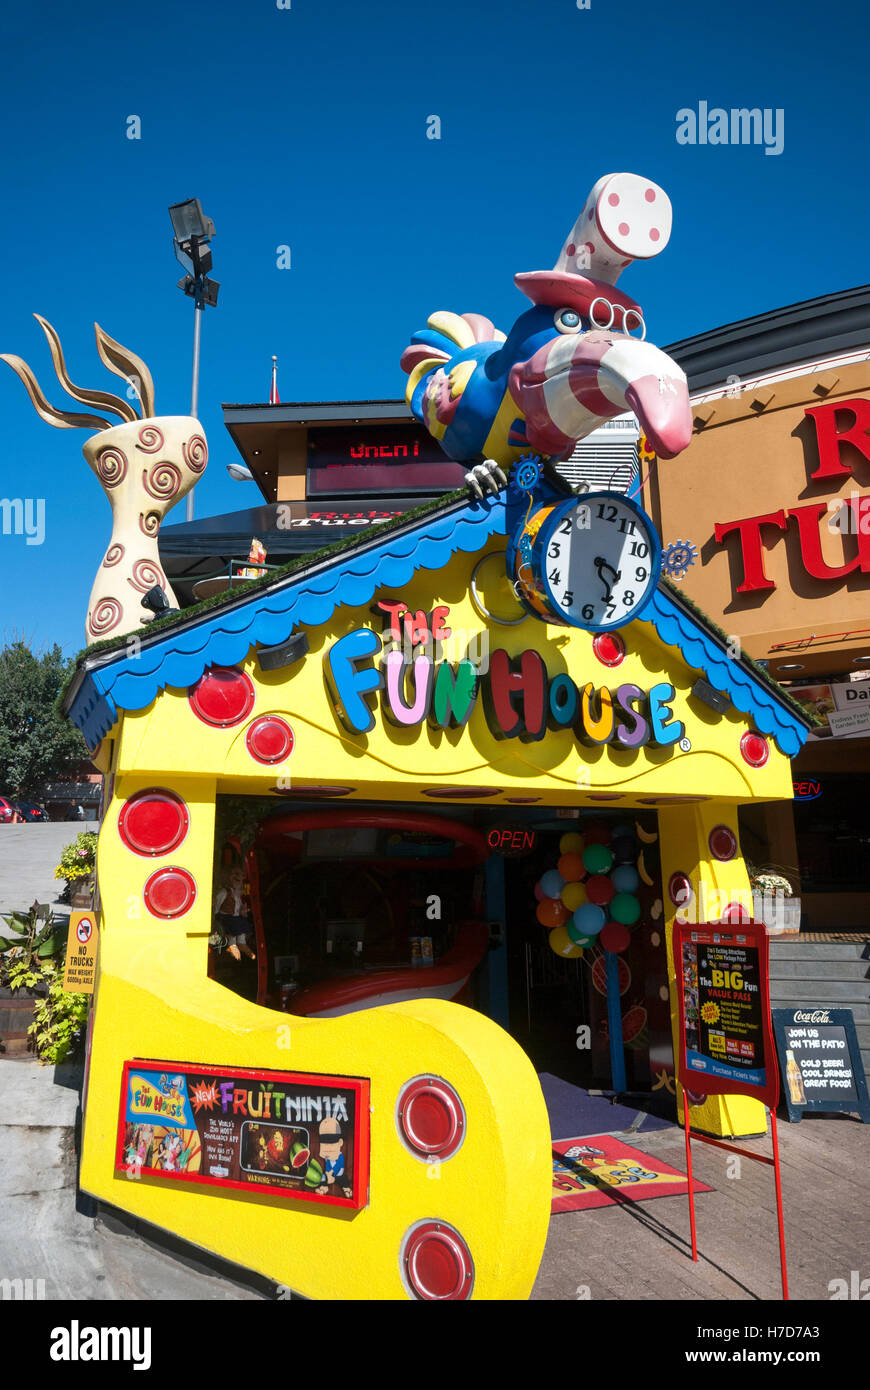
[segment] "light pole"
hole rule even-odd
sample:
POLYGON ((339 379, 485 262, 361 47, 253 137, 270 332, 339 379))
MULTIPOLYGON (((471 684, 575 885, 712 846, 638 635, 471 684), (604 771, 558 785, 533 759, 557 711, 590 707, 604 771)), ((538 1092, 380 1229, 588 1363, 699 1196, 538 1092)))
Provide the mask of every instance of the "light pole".
MULTIPOLYGON (((177 284, 185 294, 194 299, 194 331, 191 399, 190 415, 198 419, 199 369, 201 334, 201 317, 205 305, 217 306, 219 283, 207 278, 212 266, 212 255, 208 244, 215 234, 214 221, 203 214, 199 200, 194 198, 170 206, 169 211, 173 229, 176 257, 188 273, 177 284)), ((187 496, 186 519, 191 522, 194 512, 192 488, 187 496)))

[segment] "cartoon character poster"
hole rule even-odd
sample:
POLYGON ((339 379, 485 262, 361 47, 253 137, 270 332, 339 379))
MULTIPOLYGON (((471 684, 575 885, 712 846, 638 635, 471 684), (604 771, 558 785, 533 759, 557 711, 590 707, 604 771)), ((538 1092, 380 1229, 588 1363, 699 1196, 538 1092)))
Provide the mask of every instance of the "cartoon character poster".
POLYGON ((240 1189, 261 1188, 278 1189, 286 1195, 354 1207, 366 1205, 368 1176, 368 1082, 362 1079, 242 1070, 172 1063, 127 1062, 124 1071, 116 1169, 136 1178, 150 1174, 240 1189))

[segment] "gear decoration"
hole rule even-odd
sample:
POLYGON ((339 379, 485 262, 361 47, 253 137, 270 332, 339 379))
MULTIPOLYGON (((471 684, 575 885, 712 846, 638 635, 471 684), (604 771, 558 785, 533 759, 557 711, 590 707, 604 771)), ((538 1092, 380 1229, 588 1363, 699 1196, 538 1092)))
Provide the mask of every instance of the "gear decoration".
POLYGON ((650 465, 656 461, 656 455, 645 434, 641 433, 637 443, 637 450, 638 460, 641 465, 650 465))
POLYGON ((698 548, 690 541, 676 540, 663 549, 661 566, 663 574, 673 580, 679 580, 685 577, 688 570, 695 562, 698 556, 698 548))
POLYGON ((540 458, 536 455, 528 454, 520 457, 513 470, 510 484, 510 488, 514 493, 533 492, 540 480, 543 468, 540 458))

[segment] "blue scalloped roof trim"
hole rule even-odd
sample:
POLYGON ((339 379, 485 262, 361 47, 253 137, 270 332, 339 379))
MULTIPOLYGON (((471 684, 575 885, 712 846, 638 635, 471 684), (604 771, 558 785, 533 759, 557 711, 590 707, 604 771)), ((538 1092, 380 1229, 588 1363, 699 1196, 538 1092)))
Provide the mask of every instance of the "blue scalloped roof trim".
POLYGON ((143 647, 136 658, 121 650, 116 659, 87 673, 68 713, 93 749, 113 726, 119 710, 144 710, 164 687, 186 688, 194 684, 210 665, 233 666, 241 662, 255 643, 270 646, 286 640, 297 627, 315 627, 328 621, 338 606, 364 606, 380 588, 401 589, 419 569, 442 570, 457 551, 477 552, 492 535, 506 534, 507 510, 503 495, 470 502, 461 510, 423 518, 415 529, 386 534, 381 544, 338 554, 324 570, 304 571, 295 582, 292 577, 281 586, 258 593, 240 604, 219 608, 187 626, 183 624, 167 629, 165 640, 143 647))
POLYGON ((750 716, 758 732, 773 738, 780 751, 790 758, 796 756, 806 741, 808 729, 781 701, 738 662, 729 658, 715 640, 660 587, 647 607, 641 621, 652 623, 663 642, 679 649, 688 664, 701 671, 715 689, 728 695, 737 709, 750 716))
MULTIPOLYGON (((440 515, 424 516, 414 529, 386 534, 382 543, 337 554, 323 570, 307 571, 275 588, 262 591, 239 604, 219 608, 188 625, 167 628, 165 639, 143 648, 136 659, 121 651, 114 660, 87 673, 68 714, 93 750, 116 723, 119 710, 144 710, 166 686, 184 689, 194 684, 210 665, 233 666, 244 660, 253 644, 274 645, 286 640, 297 627, 315 627, 328 621, 339 605, 364 606, 381 587, 398 591, 420 569, 441 570, 457 551, 480 551, 490 536, 512 532, 520 511, 506 492, 440 515)), ((728 659, 716 641, 660 587, 639 621, 651 623, 664 643, 679 650, 687 663, 702 672, 711 685, 729 696, 737 709, 750 716, 759 732, 772 737, 783 754, 792 758, 801 750, 808 731, 798 718, 739 663, 728 659)))

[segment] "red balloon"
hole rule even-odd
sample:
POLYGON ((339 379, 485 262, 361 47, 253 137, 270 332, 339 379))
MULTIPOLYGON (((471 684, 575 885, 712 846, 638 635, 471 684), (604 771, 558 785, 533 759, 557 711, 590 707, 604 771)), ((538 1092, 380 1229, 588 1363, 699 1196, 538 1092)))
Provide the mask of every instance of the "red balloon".
POLYGON ((558 861, 558 872, 566 882, 578 882, 585 878, 586 874, 581 853, 569 852, 562 855, 558 861))
POLYGON ((616 953, 621 953, 628 947, 630 940, 630 933, 626 926, 618 922, 610 921, 602 929, 599 935, 599 941, 604 949, 616 953))
POLYGON ((549 929, 562 925, 573 915, 560 899, 545 898, 537 905, 536 914, 538 922, 549 929))
POLYGON ((615 887, 610 877, 604 874, 594 874, 589 877, 586 883, 587 901, 600 906, 604 906, 610 903, 615 895, 615 887))
POLYGON ((609 845, 611 837, 609 829, 597 826, 593 826, 584 829, 583 833, 585 842, 587 846, 592 844, 609 845))
POLYGON ((534 892, 535 897, 538 902, 543 900, 546 895, 545 895, 540 883, 541 882, 535 883, 534 892))

